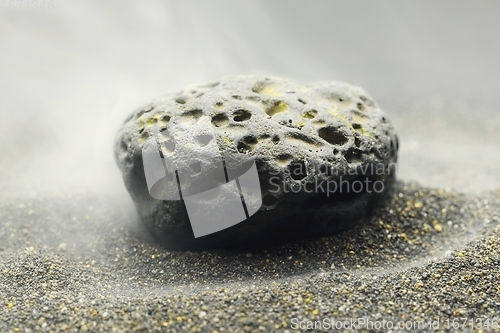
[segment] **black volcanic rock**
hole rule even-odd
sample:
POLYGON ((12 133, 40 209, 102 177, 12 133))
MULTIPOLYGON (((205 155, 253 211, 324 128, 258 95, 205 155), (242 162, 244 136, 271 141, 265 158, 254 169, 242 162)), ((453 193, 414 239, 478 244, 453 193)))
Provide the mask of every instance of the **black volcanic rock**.
MULTIPOLYGON (((386 114, 363 89, 343 83, 331 82, 303 84, 279 78, 252 76, 226 77, 215 83, 191 87, 182 91, 166 94, 132 113, 118 133, 115 151, 117 162, 123 174, 124 182, 134 201, 141 219, 169 248, 207 248, 291 238, 324 235, 353 226, 360 220, 394 177, 398 146, 398 138, 386 114), (183 139, 210 137, 211 133, 219 153, 226 168, 232 166, 228 156, 238 163, 240 157, 255 161, 261 191, 256 198, 263 204, 254 214, 244 221, 226 229, 195 239, 184 200, 167 200, 155 199, 148 190, 143 161, 143 149, 148 141, 160 138, 167 140, 158 146, 162 158, 171 157, 174 164, 187 165, 192 162, 192 154, 205 154, 208 142, 183 142, 183 154, 179 153, 179 142, 183 139), (169 150, 167 134, 176 128, 180 133, 175 153, 169 150)), ((189 172, 183 176, 181 169, 177 175, 185 186, 180 192, 192 189, 191 185, 215 178, 210 160, 206 159, 199 165, 190 164, 189 172)), ((159 190, 175 195, 179 190, 174 178, 169 184, 159 190)))

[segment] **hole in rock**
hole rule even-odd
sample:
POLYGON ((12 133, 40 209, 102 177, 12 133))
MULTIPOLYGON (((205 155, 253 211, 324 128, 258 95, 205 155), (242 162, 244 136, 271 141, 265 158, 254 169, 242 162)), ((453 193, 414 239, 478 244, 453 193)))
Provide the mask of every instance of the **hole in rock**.
POLYGON ((249 111, 242 109, 238 110, 233 113, 233 120, 237 122, 245 121, 250 119, 252 115, 249 111))
POLYGON ((300 180, 304 179, 307 175, 307 169, 305 164, 304 161, 298 161, 298 160, 290 163, 288 168, 289 168, 290 175, 292 179, 296 180, 300 180))
POLYGON ((227 125, 228 122, 228 118, 226 114, 220 113, 222 114, 218 114, 212 117, 212 124, 216 127, 221 127, 227 125))
POLYGON ((336 128, 332 127, 325 127, 320 129, 318 133, 320 137, 329 143, 333 145, 344 145, 348 140, 345 135, 339 132, 336 128))

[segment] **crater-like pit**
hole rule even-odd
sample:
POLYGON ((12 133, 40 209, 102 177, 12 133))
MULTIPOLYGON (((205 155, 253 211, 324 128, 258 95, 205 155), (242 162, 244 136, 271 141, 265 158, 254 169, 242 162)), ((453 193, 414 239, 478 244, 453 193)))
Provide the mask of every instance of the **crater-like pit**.
POLYGON ((341 132, 337 129, 337 128, 329 126, 331 127, 324 127, 319 129, 318 134, 322 139, 331 144, 334 145, 340 146, 345 144, 348 142, 348 138, 341 132))
POLYGON ((305 161, 299 160, 295 160, 289 164, 288 168, 290 175, 291 178, 295 180, 299 181, 307 177, 307 167, 304 162, 305 161))
POLYGON ((228 124, 229 120, 226 114, 222 113, 218 114, 216 114, 216 115, 212 117, 212 124, 216 127, 220 127, 224 126, 228 124))
POLYGON ((241 109, 237 110, 233 113, 233 120, 237 122, 247 121, 248 120, 252 117, 252 113, 247 110, 241 109))

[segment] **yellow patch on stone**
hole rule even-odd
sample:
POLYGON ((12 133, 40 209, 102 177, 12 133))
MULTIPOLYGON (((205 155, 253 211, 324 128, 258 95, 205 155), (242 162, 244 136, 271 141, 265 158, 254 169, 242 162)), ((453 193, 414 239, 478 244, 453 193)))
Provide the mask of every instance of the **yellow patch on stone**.
MULTIPOLYGON (((147 114, 144 114, 136 120, 139 129, 143 129, 144 127, 149 128, 155 126, 158 122, 163 123, 165 122, 160 114, 156 114, 152 116, 151 115, 146 113, 147 114)), ((165 125, 167 121, 166 120, 165 125)))
POLYGON ((311 111, 304 112, 302 115, 302 117, 308 119, 312 119, 316 117, 317 113, 317 111, 313 110, 309 110, 311 111))
POLYGON ((338 110, 334 109, 329 109, 328 112, 330 114, 338 119, 339 119, 343 122, 349 127, 352 129, 352 125, 349 119, 344 115, 340 113, 339 112, 338 110))
POLYGON ((283 96, 282 95, 282 93, 278 91, 272 86, 267 86, 263 88, 260 93, 264 95, 275 97, 283 96))
POLYGON ((147 119, 145 126, 146 124, 146 127, 152 127, 157 123, 158 119, 154 117, 147 119))
POLYGON ((253 86, 252 90, 257 93, 268 96, 274 97, 278 97, 283 96, 283 94, 278 88, 277 90, 277 85, 274 83, 269 84, 263 83, 257 83, 253 86))
MULTIPOLYGON (((334 109, 329 109, 328 112, 329 113, 333 116, 340 120, 348 127, 352 130, 357 132, 367 137, 372 138, 373 138, 373 133, 367 130, 363 127, 355 129, 354 130, 353 124, 347 116, 340 113, 338 110, 334 109)), ((353 117, 354 119, 354 115, 353 113, 353 117)))
POLYGON ((271 117, 278 113, 287 111, 289 107, 288 104, 283 101, 278 101, 280 102, 275 103, 266 110, 266 113, 271 117))
POLYGON ((369 137, 373 136, 372 135, 372 133, 367 130, 363 127, 355 129, 356 131, 362 135, 369 137))
POLYGON ((368 120, 368 118, 364 116, 360 115, 356 113, 352 113, 352 117, 354 122, 358 123, 362 123, 368 120))

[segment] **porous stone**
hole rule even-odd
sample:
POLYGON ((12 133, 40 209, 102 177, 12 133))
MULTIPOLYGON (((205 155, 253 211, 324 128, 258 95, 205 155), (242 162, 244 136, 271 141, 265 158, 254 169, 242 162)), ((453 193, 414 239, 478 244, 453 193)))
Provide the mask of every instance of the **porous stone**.
POLYGON ((345 83, 329 82, 303 84, 280 78, 255 76, 225 77, 218 82, 190 87, 182 91, 165 94, 132 113, 118 132, 115 149, 116 160, 122 172, 125 184, 135 203, 139 216, 152 232, 170 248, 199 249, 301 237, 326 235, 353 226, 368 213, 373 203, 394 179, 398 147, 398 137, 386 114, 363 89, 345 83), (213 234, 197 238, 193 234, 184 202, 180 200, 156 200, 149 194, 144 171, 142 149, 149 139, 173 125, 183 126, 185 131, 200 131, 196 124, 201 120, 211 125, 221 155, 252 157, 257 167, 262 197, 262 206, 255 214, 243 222, 213 234))

